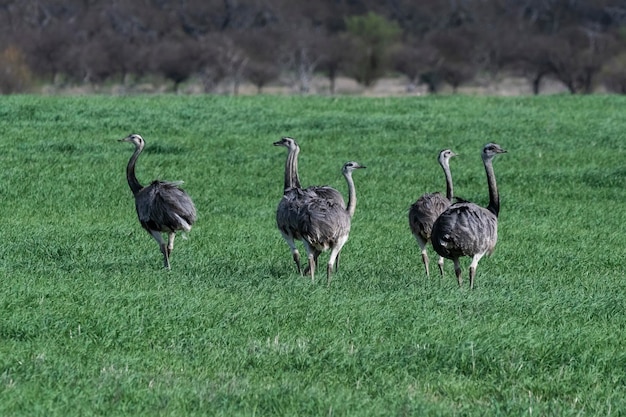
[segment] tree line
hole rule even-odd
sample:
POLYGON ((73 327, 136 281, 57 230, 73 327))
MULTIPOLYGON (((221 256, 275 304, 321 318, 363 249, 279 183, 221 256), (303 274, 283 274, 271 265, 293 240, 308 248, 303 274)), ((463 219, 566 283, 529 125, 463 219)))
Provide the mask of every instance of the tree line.
POLYGON ((433 94, 446 85, 455 89, 480 75, 495 76, 502 73, 525 77, 535 94, 539 94, 543 78, 548 77, 558 80, 572 93, 591 93, 599 84, 616 93, 626 94, 626 0, 217 0, 2 0, 0 4, 0 90, 3 94, 27 91, 38 82, 60 85, 71 83, 99 84, 113 82, 129 87, 146 76, 159 76, 170 81, 175 89, 192 77, 199 79, 206 92, 212 92, 219 84, 228 83, 234 95, 242 82, 250 82, 259 90, 280 78, 302 93, 309 92, 314 74, 327 76, 332 94, 337 77, 346 76, 365 86, 371 86, 381 77, 391 74, 404 74, 408 87, 424 83, 433 94))

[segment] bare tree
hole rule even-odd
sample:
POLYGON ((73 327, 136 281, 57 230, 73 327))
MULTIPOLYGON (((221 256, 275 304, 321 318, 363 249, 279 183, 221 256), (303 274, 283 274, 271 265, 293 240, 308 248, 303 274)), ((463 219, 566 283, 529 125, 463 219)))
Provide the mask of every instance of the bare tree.
POLYGON ((72 32, 70 28, 63 25, 59 25, 51 30, 41 31, 27 32, 22 40, 26 54, 26 58, 30 67, 33 71, 41 76, 48 77, 51 81, 56 82, 57 76, 65 70, 64 66, 67 62, 66 57, 67 52, 72 42, 72 32))
POLYGON ((200 56, 199 47, 197 42, 190 40, 186 40, 177 42, 172 40, 166 40, 156 45, 152 51, 152 65, 155 70, 173 82, 173 91, 177 92, 180 84, 186 80, 199 69, 200 63, 200 56))
POLYGON ((615 56, 608 62, 604 66, 600 75, 604 85, 607 89, 609 91, 621 94, 626 94, 626 52, 621 52, 615 56))
POLYGON ((437 51, 437 57, 434 63, 433 71, 438 78, 450 84, 455 92, 460 85, 473 78, 477 70, 477 66, 474 60, 475 56, 476 43, 475 38, 471 32, 463 29, 449 29, 433 33, 427 38, 427 42, 437 51))
POLYGON ((277 55, 278 52, 275 45, 279 42, 278 37, 276 32, 269 30, 259 30, 257 31, 249 31, 238 34, 237 39, 237 43, 245 53, 248 60, 243 70, 244 77, 256 86, 258 93, 261 93, 263 88, 270 82, 278 78, 281 70, 277 55))
POLYGON ((438 90, 439 80, 438 74, 435 76, 439 58, 437 50, 427 43, 421 42, 405 42, 407 43, 398 44, 392 49, 391 60, 394 69, 407 77, 408 81, 407 91, 412 91, 416 85, 423 82, 427 84, 429 92, 434 93, 438 90))
POLYGON ((318 65, 318 70, 325 75, 329 79, 330 85, 329 90, 331 94, 335 94, 336 88, 336 80, 343 68, 345 68, 347 61, 347 56, 346 51, 349 50, 349 42, 346 37, 339 34, 334 35, 328 34, 322 36, 319 40, 321 53, 318 65))
POLYGON ((581 27, 571 27, 555 35, 550 36, 541 34, 525 37, 525 41, 521 42, 512 49, 512 55, 513 68, 523 73, 530 80, 533 92, 538 95, 541 81, 545 76, 550 75, 562 82, 571 93, 589 93, 593 90, 595 78, 607 60, 612 55, 613 41, 606 35, 600 34, 581 27))
POLYGON ((296 28, 286 28, 284 34, 281 56, 281 60, 284 64, 284 68, 288 70, 294 81, 293 81, 300 93, 309 93, 314 73, 322 59, 322 54, 320 36, 322 29, 315 29, 307 26, 296 28))
POLYGON ((351 58, 346 69, 349 76, 365 86, 370 86, 387 71, 388 49, 398 38, 400 34, 400 29, 397 24, 386 19, 382 16, 371 12, 366 15, 350 17, 346 19, 347 30, 350 36, 352 43, 348 53, 351 58))

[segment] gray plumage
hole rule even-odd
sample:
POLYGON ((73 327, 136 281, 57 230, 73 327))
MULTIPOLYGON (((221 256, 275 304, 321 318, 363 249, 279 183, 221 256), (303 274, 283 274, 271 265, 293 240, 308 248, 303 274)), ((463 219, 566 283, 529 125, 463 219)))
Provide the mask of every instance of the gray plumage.
MULTIPOLYGON (((445 198, 440 192, 423 194, 411 207, 408 215, 410 228, 420 248, 422 259, 426 271, 426 275, 429 276, 429 262, 426 247, 427 243, 431 241, 431 234, 433 225, 437 218, 452 204, 453 194, 453 187, 451 174, 449 164, 450 158, 457 155, 452 151, 448 149, 440 151, 438 158, 439 163, 443 169, 446 181, 446 194, 445 198)), ((443 269, 444 258, 439 256, 438 264, 441 276, 444 274, 443 269)))
POLYGON ((433 247, 440 256, 453 260, 458 284, 462 285, 461 271, 459 258, 463 256, 472 257, 470 268, 470 288, 473 289, 476 270, 479 261, 486 254, 490 255, 494 250, 497 240, 497 225, 500 203, 492 161, 495 155, 507 152, 496 144, 490 143, 484 146, 482 153, 482 158, 487 176, 489 192, 489 204, 486 209, 473 203, 464 201, 453 204, 441 214, 434 224, 431 237, 433 247))
POLYGON ((297 143, 291 138, 284 137, 280 141, 274 142, 274 146, 283 146, 287 147, 288 151, 287 159, 285 164, 284 181, 284 190, 283 197, 279 203, 276 214, 276 221, 278 229, 290 248, 295 263, 297 267, 298 273, 302 274, 299 252, 295 244, 295 240, 302 240, 297 228, 296 215, 296 203, 299 196, 299 191, 301 188, 297 170, 297 159, 300 149, 297 143))
POLYGON ((170 263, 169 259, 173 248, 176 231, 182 230, 188 233, 196 220, 196 209, 190 197, 178 186, 183 182, 170 182, 157 180, 144 187, 139 183, 135 174, 135 168, 136 162, 145 145, 143 138, 137 134, 132 134, 120 141, 129 142, 135 144, 135 151, 127 164, 127 180, 135 199, 135 204, 138 218, 143 228, 157 241, 164 258, 164 267, 170 269, 170 263), (168 233, 168 238, 167 244, 160 233, 168 233))
POLYGON ((302 200, 297 212, 297 228, 301 235, 306 248, 309 262, 309 270, 312 280, 314 280, 315 269, 319 255, 324 251, 331 249, 329 261, 327 265, 327 282, 330 283, 331 276, 340 253, 348 238, 351 225, 351 220, 355 212, 356 204, 356 192, 352 175, 353 170, 366 168, 356 162, 348 162, 341 168, 348 185, 349 197, 347 207, 342 198, 337 198, 333 196, 310 196, 302 200))
POLYGON ((280 140, 273 143, 274 146, 285 146, 288 150, 284 175, 284 192, 281 201, 279 202, 276 214, 276 224, 282 236, 290 248, 295 263, 297 267, 298 273, 302 274, 302 270, 300 260, 300 255, 295 243, 296 240, 302 240, 302 235, 298 227, 298 216, 307 200, 314 199, 328 199, 338 201, 344 204, 342 195, 336 190, 330 187, 318 186, 313 186, 302 190, 298 173, 298 156, 300 151, 300 147, 294 139, 289 137, 284 137, 280 140))

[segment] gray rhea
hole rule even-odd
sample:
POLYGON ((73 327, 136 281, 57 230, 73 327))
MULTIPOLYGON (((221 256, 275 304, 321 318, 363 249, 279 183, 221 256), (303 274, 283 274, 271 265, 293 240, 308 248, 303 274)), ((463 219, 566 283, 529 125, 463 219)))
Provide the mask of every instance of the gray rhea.
POLYGON ((165 268, 170 269, 170 258, 173 247, 176 232, 180 230, 189 232, 196 219, 196 209, 190 197, 179 186, 181 182, 154 181, 145 187, 140 184, 135 174, 135 168, 136 162, 145 145, 143 138, 137 134, 132 134, 118 141, 129 142, 135 144, 135 150, 128 163, 126 172, 128 183, 134 196, 137 215, 142 226, 157 242, 163 255, 165 268), (167 244, 160 233, 168 233, 167 244))
MULTIPOLYGON (((457 155, 448 148, 439 152, 438 161, 444 172, 446 183, 446 194, 445 198, 440 192, 427 193, 418 198, 410 208, 408 216, 410 229, 420 248, 423 262, 427 276, 429 276, 429 261, 426 246, 431 239, 431 234, 433 225, 437 218, 452 204, 453 196, 453 186, 449 163, 451 158, 457 155)), ((440 273, 442 277, 444 273, 443 267, 444 258, 440 256, 438 262, 440 273)))
POLYGON ((318 196, 306 199, 298 212, 298 228, 302 236, 308 256, 311 279, 314 280, 315 269, 319 255, 324 251, 331 249, 330 257, 327 266, 327 283, 330 284, 331 275, 343 247, 348 239, 351 225, 351 220, 354 215, 356 206, 356 192, 352 176, 352 172, 357 169, 362 169, 366 167, 352 161, 344 164, 342 170, 348 186, 349 197, 347 207, 342 198, 329 198, 329 196, 318 196))
POLYGON ((490 255, 494 250, 497 240, 498 215, 500 207, 499 196, 492 161, 495 156, 507 152, 495 143, 490 143, 484 146, 482 153, 482 158, 487 177, 489 192, 489 204, 486 209, 473 203, 464 201, 453 204, 439 216, 433 226, 431 238, 434 249, 441 256, 453 260, 458 284, 462 285, 461 271, 459 257, 467 256, 472 258, 469 275, 470 289, 474 289, 474 283, 477 266, 481 258, 486 254, 490 255))
POLYGON ((282 236, 290 248, 295 263, 297 267, 298 273, 302 274, 299 252, 295 244, 295 240, 302 240, 296 226, 297 201, 301 192, 301 187, 297 170, 297 160, 300 149, 296 141, 292 138, 284 137, 281 140, 273 143, 274 146, 285 146, 288 150, 287 160, 285 164, 283 197, 279 203, 276 214, 276 220, 277 226, 282 236))
POLYGON ((299 178, 298 171, 298 157, 300 150, 298 143, 292 138, 284 136, 281 140, 274 142, 273 145, 286 147, 288 151, 285 167, 284 178, 284 187, 283 196, 277 207, 276 218, 276 224, 282 236, 290 248, 295 263, 297 267, 298 273, 302 274, 300 255, 295 243, 296 240, 302 240, 302 236, 298 226, 298 214, 309 199, 327 198, 339 201, 344 204, 343 198, 339 192, 331 187, 317 186, 312 186, 302 190, 299 178))

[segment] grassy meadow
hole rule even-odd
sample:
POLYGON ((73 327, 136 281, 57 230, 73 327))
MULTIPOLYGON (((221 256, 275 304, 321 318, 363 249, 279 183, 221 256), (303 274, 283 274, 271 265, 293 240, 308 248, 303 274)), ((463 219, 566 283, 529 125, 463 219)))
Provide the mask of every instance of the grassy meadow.
POLYGON ((163 96, 123 97, 55 97, 9 96, 0 98, 0 189, 2 242, 0 256, 0 416, 166 415, 171 416, 300 415, 349 416, 436 415, 449 416, 618 415, 626 409, 626 97, 598 95, 502 98, 458 96, 396 98, 163 96), (460 155, 450 162, 457 195, 485 206, 489 198, 480 150, 490 140, 509 150, 493 162, 502 199, 497 251, 479 263, 474 292, 468 289, 469 258, 463 259, 465 286, 458 288, 450 260, 443 280, 438 276, 435 253, 430 248, 432 276, 426 279, 417 245, 408 228, 407 209, 422 193, 443 190, 446 184, 436 158, 440 149, 450 148, 460 155), (354 173, 358 202, 350 237, 330 287, 325 282, 326 252, 316 282, 297 274, 288 248, 275 226, 275 209, 282 195, 285 149, 271 144, 285 134, 297 139, 301 147, 299 170, 303 186, 328 184, 347 194, 340 166, 353 159, 368 167, 354 173), (183 180, 198 209, 199 219, 187 239, 177 238, 170 271, 163 270, 157 243, 139 226, 124 170, 134 147, 116 140, 137 132, 147 141, 136 174, 144 185, 155 179, 183 180))

